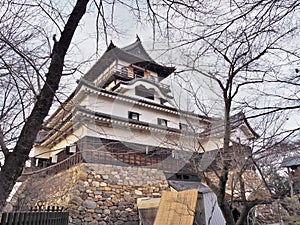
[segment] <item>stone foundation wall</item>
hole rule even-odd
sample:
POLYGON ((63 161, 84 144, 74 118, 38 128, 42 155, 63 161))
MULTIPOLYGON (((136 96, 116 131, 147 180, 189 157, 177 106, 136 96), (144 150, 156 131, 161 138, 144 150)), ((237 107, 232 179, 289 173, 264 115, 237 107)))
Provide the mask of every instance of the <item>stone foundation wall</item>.
POLYGON ((166 178, 162 172, 155 169, 129 167, 95 164, 84 164, 84 163, 53 176, 49 176, 43 177, 33 176, 24 182, 18 193, 18 199, 13 203, 20 209, 36 205, 42 205, 45 207, 49 205, 63 206, 66 210, 70 212, 70 225, 83 225, 88 224, 95 225, 99 224, 103 225, 108 224, 129 224, 131 225, 138 224, 138 215, 136 205, 137 198, 144 197, 160 197, 162 191, 169 190, 168 184, 166 178))

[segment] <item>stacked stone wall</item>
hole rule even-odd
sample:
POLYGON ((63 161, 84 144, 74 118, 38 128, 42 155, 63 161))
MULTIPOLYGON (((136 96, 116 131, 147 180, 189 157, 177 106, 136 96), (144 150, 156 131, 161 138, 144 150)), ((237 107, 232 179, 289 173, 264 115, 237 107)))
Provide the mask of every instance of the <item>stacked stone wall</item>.
POLYGON ((84 163, 52 176, 40 177, 36 175, 31 177, 24 182, 18 194, 18 199, 14 202, 15 206, 21 208, 39 205, 46 207, 49 205, 62 206, 70 213, 70 225, 85 225, 89 224, 93 225, 124 224, 138 224, 138 214, 136 206, 137 198, 146 197, 160 197, 162 191, 169 190, 168 183, 163 172, 154 169, 133 167, 126 167, 98 164, 84 164, 84 163))

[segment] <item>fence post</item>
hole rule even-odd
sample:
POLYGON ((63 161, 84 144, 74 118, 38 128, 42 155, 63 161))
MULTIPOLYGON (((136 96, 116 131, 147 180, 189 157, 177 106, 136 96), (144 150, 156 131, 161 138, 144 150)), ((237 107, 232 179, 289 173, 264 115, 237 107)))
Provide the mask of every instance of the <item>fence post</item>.
POLYGON ((25 212, 24 215, 24 224, 29 224, 29 223, 28 220, 29 222, 29 217, 30 217, 28 212, 25 212))
POLYGON ((21 213, 19 217, 19 221, 18 225, 25 224, 25 213, 21 213))
POLYGON ((8 219, 7 223, 8 225, 12 225, 14 213, 8 213, 8 219))
POLYGON ((16 212, 15 214, 14 212, 13 223, 11 224, 15 225, 18 225, 20 214, 21 213, 16 212))
POLYGON ((7 213, 2 213, 1 222, 1 224, 0 225, 5 225, 6 223, 7 217, 7 213))

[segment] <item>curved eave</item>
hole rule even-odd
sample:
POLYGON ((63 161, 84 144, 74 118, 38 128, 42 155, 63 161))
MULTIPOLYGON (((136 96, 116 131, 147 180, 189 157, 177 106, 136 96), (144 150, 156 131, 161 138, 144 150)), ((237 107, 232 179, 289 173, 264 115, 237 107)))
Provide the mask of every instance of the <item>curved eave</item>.
POLYGON ((154 132, 167 134, 179 136, 187 136, 194 137, 202 139, 212 138, 214 136, 210 132, 206 130, 202 132, 198 133, 185 131, 175 128, 162 126, 141 121, 134 120, 93 111, 80 106, 76 106, 72 112, 72 118, 68 118, 60 124, 59 130, 53 130, 47 134, 42 141, 38 142, 37 145, 51 148, 56 144, 63 140, 67 135, 71 135, 74 130, 74 126, 79 126, 91 120, 94 122, 100 122, 101 126, 112 126, 112 124, 117 124, 115 125, 136 129, 154 132))
POLYGON ((238 128, 242 128, 242 130, 245 134, 245 135, 249 137, 249 139, 254 139, 259 137, 259 136, 250 125, 244 113, 242 111, 230 117, 230 120, 231 126, 233 130, 238 128), (243 128, 245 129, 247 130, 243 130, 243 128))
POLYGON ((64 139, 66 135, 68 135, 72 134, 73 130, 75 124, 69 119, 64 121, 63 122, 59 130, 54 129, 50 132, 48 133, 46 137, 42 138, 44 139, 39 142, 36 142, 37 145, 42 146, 46 146, 50 148, 64 139))
POLYGON ((158 64, 154 62, 148 61, 142 61, 134 63, 134 65, 141 67, 147 70, 149 70, 155 72, 159 75, 159 77, 165 78, 167 77, 175 71, 177 69, 174 67, 169 67, 158 64))
POLYGON ((256 133, 252 127, 250 125, 247 119, 245 117, 244 119, 245 125, 246 125, 248 129, 251 133, 253 135, 253 139, 259 138, 260 136, 260 135, 256 133))

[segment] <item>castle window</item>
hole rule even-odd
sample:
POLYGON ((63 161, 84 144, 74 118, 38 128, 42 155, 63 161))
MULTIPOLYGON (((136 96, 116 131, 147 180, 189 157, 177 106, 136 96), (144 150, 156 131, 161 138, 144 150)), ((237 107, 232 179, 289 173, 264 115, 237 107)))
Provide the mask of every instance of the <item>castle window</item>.
POLYGON ((169 121, 165 120, 167 119, 157 118, 157 124, 163 126, 167 127, 167 122, 169 121))
POLYGON ((77 149, 77 146, 76 145, 72 145, 71 147, 70 145, 69 153, 71 154, 76 153, 77 149))
POLYGON ((180 174, 176 173, 175 176, 177 180, 189 180, 190 178, 190 176, 185 174, 180 174))
POLYGON ((128 118, 131 119, 139 121, 139 118, 140 114, 138 113, 129 111, 128 114, 128 118))
POLYGON ((183 123, 179 123, 179 127, 181 131, 182 130, 187 131, 188 129, 188 125, 183 123))

